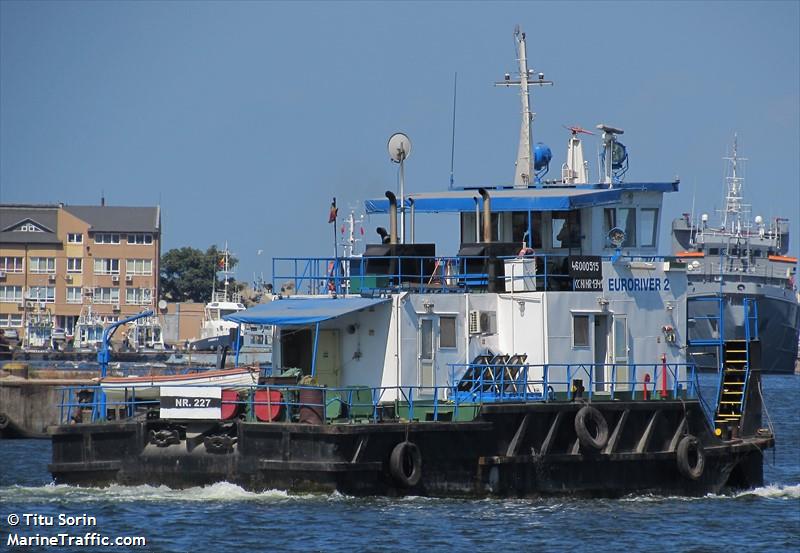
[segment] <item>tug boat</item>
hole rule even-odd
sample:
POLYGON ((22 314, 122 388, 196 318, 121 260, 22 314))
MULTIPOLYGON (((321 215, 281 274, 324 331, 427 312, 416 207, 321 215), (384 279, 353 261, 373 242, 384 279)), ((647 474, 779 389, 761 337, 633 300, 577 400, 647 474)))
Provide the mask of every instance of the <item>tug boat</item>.
MULTIPOLYGON (((521 89, 522 121, 513 185, 405 194, 402 177, 411 141, 402 134, 389 140, 389 155, 400 167, 400 193, 365 201, 367 213, 389 215, 389 229, 359 257, 275 259, 273 281, 298 292, 224 317, 232 323, 275 326, 272 373, 244 391, 217 386, 162 386, 158 404, 127 400, 123 409, 109 409, 103 386, 64 389, 64 424, 51 429, 53 455, 50 470, 56 482, 81 485, 146 484, 181 488, 229 481, 246 489, 456 497, 569 495, 614 497, 634 493, 698 495, 763 484, 763 451, 775 445, 770 423, 763 424, 757 328, 740 340, 717 340, 720 363, 715 399, 701 397, 694 366, 687 362, 687 264, 675 257, 658 257, 658 224, 663 194, 678 191, 679 182, 624 181, 628 152, 619 140, 624 131, 601 123, 601 164, 599 180, 592 182, 583 154, 582 129, 573 128, 560 179, 544 180, 552 157, 548 146, 533 143, 529 88, 553 84, 528 69, 525 34, 516 29, 518 72, 496 84, 521 89), (458 214, 461 244, 455 256, 436 255, 436 244, 415 241, 415 217, 445 212, 458 214)), ((745 300, 743 320, 752 321, 753 303, 745 300)))

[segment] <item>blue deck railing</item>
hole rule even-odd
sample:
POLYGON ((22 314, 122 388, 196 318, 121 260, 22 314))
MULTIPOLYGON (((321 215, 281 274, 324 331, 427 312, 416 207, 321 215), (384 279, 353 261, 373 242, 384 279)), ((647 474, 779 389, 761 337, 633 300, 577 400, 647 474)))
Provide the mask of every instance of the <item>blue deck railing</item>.
MULTIPOLYGON (((682 364, 624 365, 490 365, 468 364, 451 366, 451 375, 464 374, 457 380, 451 377, 452 384, 441 386, 367 387, 363 386, 329 387, 290 385, 266 385, 235 387, 238 393, 233 399, 222 400, 240 416, 252 421, 260 420, 257 415, 257 407, 276 407, 280 414, 270 420, 276 422, 297 420, 304 409, 315 411, 321 421, 338 422, 398 420, 472 420, 482 404, 502 402, 542 402, 573 401, 579 394, 574 381, 585 379, 583 398, 590 400, 630 399, 634 400, 687 399, 700 397, 695 366, 682 364), (599 379, 595 376, 600 369, 609 371, 609 379, 599 379), (668 386, 661 385, 664 371, 667 375, 668 386), (259 397, 258 391, 266 391, 266 397, 259 397)), ((60 415, 61 423, 98 422, 109 418, 126 419, 143 416, 159 407, 160 399, 152 399, 152 388, 147 399, 140 397, 145 392, 135 387, 115 390, 116 399, 108 396, 101 386, 70 386, 61 388, 60 415)), ((180 386, 185 388, 210 386, 205 384, 180 386)))
MULTIPOLYGON (((482 256, 439 257, 431 256, 381 256, 338 258, 319 257, 301 258, 274 258, 272 265, 272 283, 275 290, 286 289, 287 284, 293 285, 295 293, 314 295, 335 293, 342 294, 410 289, 427 293, 485 289, 490 280, 489 265, 494 265, 496 280, 508 282, 513 276, 505 274, 505 262, 518 262, 513 278, 520 288, 542 290, 573 290, 568 265, 569 256, 562 254, 528 254, 521 256, 498 256, 493 258, 482 256)), ((629 261, 677 261, 675 257, 651 257, 633 256, 623 258, 629 261)), ((604 260, 613 260, 615 256, 599 256, 604 260)))

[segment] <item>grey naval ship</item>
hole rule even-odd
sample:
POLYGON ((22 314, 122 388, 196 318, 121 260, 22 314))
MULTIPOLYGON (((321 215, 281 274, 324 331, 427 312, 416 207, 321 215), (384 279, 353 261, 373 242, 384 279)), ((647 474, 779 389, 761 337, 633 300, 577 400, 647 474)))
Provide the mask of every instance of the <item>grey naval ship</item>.
MULTIPOLYGON (((758 323, 753 327, 762 345, 762 368, 763 372, 788 373, 793 371, 798 352, 798 334, 800 330, 800 298, 796 283, 797 258, 789 256, 789 220, 776 217, 767 223, 760 215, 750 219, 751 207, 743 202, 743 178, 740 164, 747 159, 739 157, 735 138, 732 155, 725 158, 729 162, 729 173, 726 177, 725 205, 719 226, 709 225, 709 216, 704 212, 696 222, 693 214, 686 213, 672 223, 673 251, 686 262, 689 285, 687 304, 689 338, 692 344, 710 343, 721 336, 725 339, 745 339, 745 316, 758 323), (742 307, 744 297, 755 298, 755 307, 746 314, 742 307)), ((716 369, 716 348, 702 345, 690 346, 690 352, 699 368, 716 369)))

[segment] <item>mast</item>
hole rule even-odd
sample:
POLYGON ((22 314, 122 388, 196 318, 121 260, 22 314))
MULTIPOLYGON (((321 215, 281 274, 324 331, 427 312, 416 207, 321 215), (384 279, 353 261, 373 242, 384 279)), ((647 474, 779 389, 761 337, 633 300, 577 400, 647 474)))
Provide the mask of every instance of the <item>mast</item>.
POLYGON ((723 228, 736 233, 737 227, 741 227, 742 222, 741 219, 744 209, 742 201, 743 178, 737 175, 738 162, 748 160, 738 156, 738 135, 735 133, 732 156, 722 158, 731 162, 731 175, 726 178, 726 190, 725 207, 723 215, 723 228), (732 228, 728 229, 729 217, 732 228))
POLYGON ((512 81, 509 73, 504 74, 504 81, 496 82, 494 86, 518 86, 520 90, 521 112, 522 113, 518 151, 515 165, 514 188, 526 188, 530 185, 533 166, 531 155, 531 146, 533 142, 532 131, 532 124, 536 114, 531 109, 529 87, 538 86, 553 85, 553 81, 545 81, 543 72, 538 74, 538 79, 533 80, 533 69, 528 69, 526 47, 526 36, 517 25, 514 34, 517 50, 519 69, 519 78, 512 81))

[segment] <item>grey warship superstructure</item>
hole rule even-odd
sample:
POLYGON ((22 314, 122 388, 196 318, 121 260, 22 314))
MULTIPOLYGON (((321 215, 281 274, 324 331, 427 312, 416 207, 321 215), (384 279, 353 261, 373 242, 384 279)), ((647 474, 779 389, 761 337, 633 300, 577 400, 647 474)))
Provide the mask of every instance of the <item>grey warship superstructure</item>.
MULTIPOLYGON (((694 215, 686 214, 672 222, 673 252, 686 261, 689 284, 688 311, 690 340, 696 343, 715 339, 722 333, 724 339, 744 339, 743 298, 757 299, 758 336, 762 344, 762 370, 766 372, 792 373, 798 350, 798 332, 800 328, 800 305, 795 281, 797 258, 789 256, 789 225, 787 219, 775 218, 767 224, 761 216, 750 219, 750 207, 743 202, 743 180, 740 165, 744 159, 739 156, 735 139, 732 155, 726 158, 730 163, 730 174, 726 178, 725 206, 719 227, 710 225, 708 214, 701 214, 699 222, 692 221, 694 215), (722 309, 721 323, 718 312, 722 309)), ((698 367, 713 370, 717 365, 715 347, 691 346, 690 351, 698 367)))

